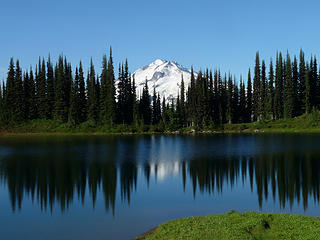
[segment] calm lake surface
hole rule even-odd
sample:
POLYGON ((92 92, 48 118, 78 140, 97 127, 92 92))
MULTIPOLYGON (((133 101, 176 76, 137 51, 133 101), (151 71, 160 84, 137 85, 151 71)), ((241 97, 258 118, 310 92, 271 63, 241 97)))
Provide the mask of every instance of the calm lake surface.
POLYGON ((291 134, 277 135, 244 135, 188 136, 175 135, 167 136, 160 135, 146 136, 87 136, 67 137, 63 136, 37 137, 10 137, 0 138, 0 239, 130 239, 166 221, 181 217, 225 213, 231 210, 305 214, 312 216, 320 216, 319 200, 320 196, 320 135, 291 134))

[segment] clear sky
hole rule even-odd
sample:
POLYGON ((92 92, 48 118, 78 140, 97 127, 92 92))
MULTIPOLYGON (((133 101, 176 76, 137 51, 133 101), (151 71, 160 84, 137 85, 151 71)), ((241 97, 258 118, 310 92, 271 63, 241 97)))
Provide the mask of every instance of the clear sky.
POLYGON ((302 47, 308 56, 311 52, 318 55, 320 44, 320 2, 307 0, 302 1, 290 0, 211 0, 184 1, 164 0, 160 1, 148 0, 103 1, 93 0, 88 1, 60 0, 51 1, 41 0, 19 0, 13 1, 5 0, 0 2, 0 80, 5 79, 10 57, 19 58, 23 68, 36 64, 39 56, 46 56, 50 53, 54 61, 60 53, 64 53, 75 67, 81 58, 87 69, 91 56, 96 67, 100 71, 102 54, 112 45, 115 62, 123 61, 127 56, 131 72, 159 58, 176 61, 186 67, 194 66, 196 70, 208 67, 213 69, 219 68, 223 71, 230 71, 238 76, 242 74, 246 76, 248 67, 253 65, 256 50, 260 51, 261 57, 269 61, 270 57, 274 58, 276 51, 289 52, 296 55, 302 47))

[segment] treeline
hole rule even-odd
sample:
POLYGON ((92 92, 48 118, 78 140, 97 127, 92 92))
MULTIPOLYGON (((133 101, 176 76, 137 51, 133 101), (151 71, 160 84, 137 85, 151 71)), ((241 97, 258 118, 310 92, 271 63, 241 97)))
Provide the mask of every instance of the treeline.
POLYGON ((264 60, 260 61, 259 53, 257 51, 252 81, 250 68, 248 72, 247 83, 240 75, 240 81, 230 74, 223 74, 218 70, 213 71, 206 70, 196 74, 191 68, 191 83, 186 87, 182 77, 178 98, 167 102, 165 96, 161 96, 153 89, 152 97, 146 82, 141 95, 137 97, 135 79, 131 77, 126 59, 124 64, 119 64, 118 75, 116 80, 111 48, 108 57, 103 55, 101 73, 97 74, 92 60, 86 77, 81 63, 73 70, 66 57, 59 56, 57 63, 53 64, 49 57, 47 61, 40 58, 36 68, 22 72, 19 61, 10 60, 6 83, 0 86, 0 122, 5 125, 24 122, 36 119, 51 119, 63 123, 68 123, 73 126, 86 122, 93 126, 100 125, 106 125, 113 126, 119 124, 138 126, 156 126, 162 129, 172 130, 190 126, 199 127, 209 126, 218 127, 226 123, 244 123, 260 120, 290 118, 309 112, 320 105, 320 82, 316 57, 312 55, 309 62, 305 60, 304 52, 300 50, 299 63, 295 55, 292 61, 289 53, 284 58, 281 52, 277 53, 275 65, 270 61, 268 69, 264 60))

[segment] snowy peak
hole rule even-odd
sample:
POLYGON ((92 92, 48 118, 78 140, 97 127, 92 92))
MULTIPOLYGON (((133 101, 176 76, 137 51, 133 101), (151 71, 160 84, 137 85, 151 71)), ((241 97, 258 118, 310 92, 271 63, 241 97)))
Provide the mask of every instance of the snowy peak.
POLYGON ((173 61, 169 61, 160 59, 158 59, 146 66, 134 72, 133 75, 135 79, 136 84, 138 93, 139 95, 141 93, 146 80, 151 94, 154 86, 159 93, 161 97, 165 96, 167 100, 168 99, 177 98, 180 87, 181 80, 182 76, 187 87, 190 82, 191 72, 177 63, 173 61))

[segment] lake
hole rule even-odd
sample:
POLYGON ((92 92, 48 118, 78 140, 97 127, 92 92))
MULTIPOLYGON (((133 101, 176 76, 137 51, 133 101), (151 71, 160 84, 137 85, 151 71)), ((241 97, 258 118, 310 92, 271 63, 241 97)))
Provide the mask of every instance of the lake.
POLYGON ((175 218, 223 213, 233 210, 240 211, 256 211, 280 213, 294 213, 320 217, 319 201, 320 197, 320 135, 312 134, 290 134, 236 135, 197 135, 193 136, 175 135, 117 136, 53 136, 47 137, 33 136, 0 138, 0 239, 118 239, 130 239, 162 223, 175 218))

